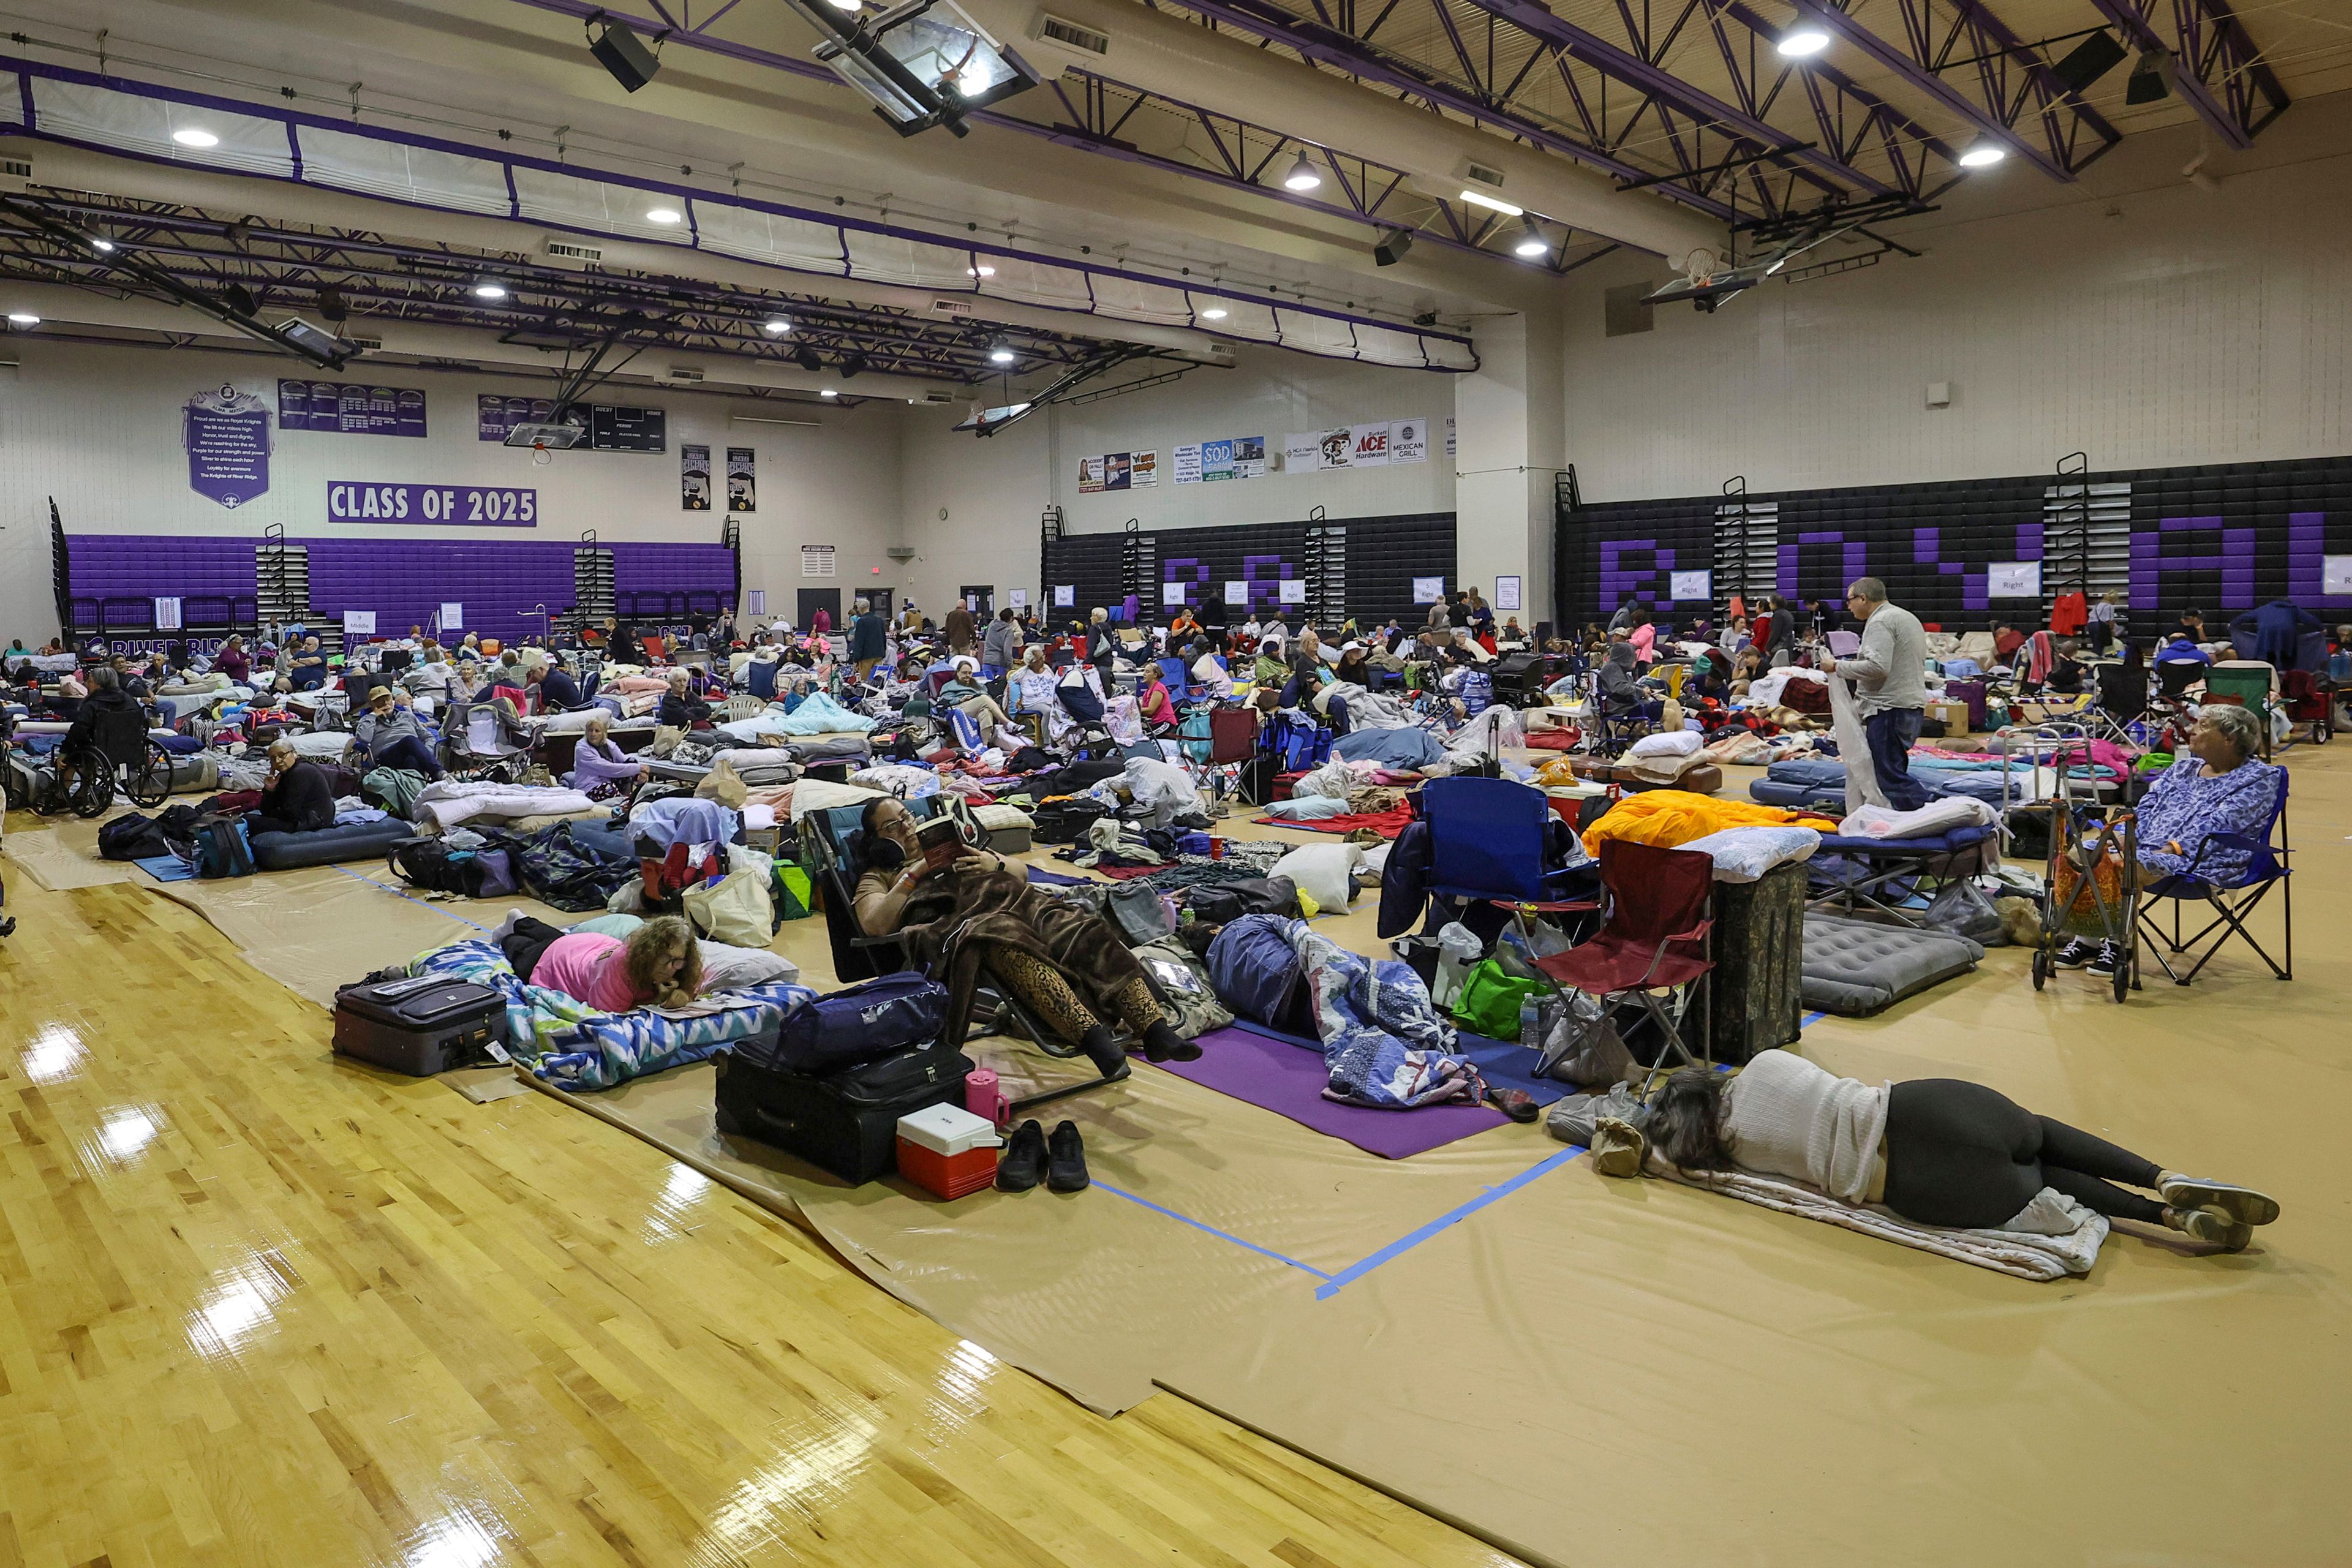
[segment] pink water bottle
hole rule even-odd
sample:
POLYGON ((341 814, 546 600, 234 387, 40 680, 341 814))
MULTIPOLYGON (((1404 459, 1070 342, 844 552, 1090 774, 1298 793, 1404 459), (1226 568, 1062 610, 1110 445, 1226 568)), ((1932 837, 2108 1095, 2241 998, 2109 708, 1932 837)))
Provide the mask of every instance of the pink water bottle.
POLYGON ((965 1107, 968 1111, 989 1121, 992 1125, 1003 1126, 1010 1120, 1011 1109, 1009 1100, 1000 1088, 998 1077, 992 1068, 978 1066, 968 1074, 965 1080, 965 1107))

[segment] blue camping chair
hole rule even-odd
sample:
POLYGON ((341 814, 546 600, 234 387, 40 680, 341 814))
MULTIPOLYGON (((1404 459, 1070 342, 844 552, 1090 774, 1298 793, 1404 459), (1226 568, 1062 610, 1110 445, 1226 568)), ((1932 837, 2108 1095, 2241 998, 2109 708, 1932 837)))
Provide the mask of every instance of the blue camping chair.
POLYGON ((1192 684, 1190 668, 1181 657, 1165 657, 1157 660, 1162 673, 1162 680, 1169 688, 1172 698, 1181 700, 1196 700, 1205 694, 1202 689, 1192 684))
POLYGON ((2276 769, 2276 798, 2260 837, 2229 833, 2209 834, 2196 847, 2189 871, 2170 875, 2140 889, 2139 927, 2168 975, 2179 985, 2188 985, 2233 935, 2242 939, 2282 981, 2291 980, 2293 931, 2288 837, 2284 816, 2288 792, 2287 770, 2276 769), (2243 922, 2275 886, 2281 892, 2284 964, 2273 960, 2243 922), (2197 870, 2216 848, 2247 853, 2247 866, 2234 875, 2200 876, 2197 870), (2198 931, 2183 936, 2181 910, 2184 903, 2202 900, 2215 917, 2198 931), (2173 912, 2168 934, 2149 915, 2149 900, 2170 900, 2173 912), (2195 962, 2184 974, 2174 968, 2171 959, 2195 954, 2195 962), (2213 940, 2199 953, 2198 948, 2209 936, 2213 940))
POLYGON ((1543 791, 1510 780, 1472 776, 1450 776, 1429 780, 1421 790, 1422 811, 1431 834, 1431 870, 1424 886, 1432 897, 1486 902, 1508 911, 1522 941, 1528 941, 1524 917, 1528 913, 1599 913, 1595 869, 1589 866, 1546 870, 1546 839, 1555 816, 1543 791))

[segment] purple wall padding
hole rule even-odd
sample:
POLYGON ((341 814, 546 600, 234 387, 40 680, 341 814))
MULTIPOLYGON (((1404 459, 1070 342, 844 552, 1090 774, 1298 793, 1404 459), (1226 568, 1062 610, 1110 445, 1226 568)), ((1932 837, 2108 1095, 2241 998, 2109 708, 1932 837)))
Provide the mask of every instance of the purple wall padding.
MULTIPOLYGON (((510 640, 541 628, 534 604, 559 612, 573 604, 573 540, 461 541, 335 537, 289 539, 309 549, 312 606, 331 621, 348 609, 373 610, 381 635, 404 635, 410 625, 426 625, 443 602, 463 604, 467 629, 510 640)), ((78 596, 253 595, 256 591, 255 537, 163 535, 69 535, 73 593, 78 596)), ((734 555, 723 545, 706 543, 613 543, 617 587, 623 593, 732 592, 734 555)))

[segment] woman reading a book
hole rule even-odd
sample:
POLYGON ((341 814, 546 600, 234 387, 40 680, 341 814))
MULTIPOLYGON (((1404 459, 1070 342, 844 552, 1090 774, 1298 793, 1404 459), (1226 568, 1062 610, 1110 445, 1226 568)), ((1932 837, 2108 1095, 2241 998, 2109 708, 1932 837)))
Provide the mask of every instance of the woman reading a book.
POLYGON ((854 893, 855 919, 867 935, 897 935, 904 942, 908 963, 949 986, 952 998, 945 1040, 958 1045, 969 1029, 976 988, 984 971, 991 983, 1016 998, 1054 1033, 1078 1044, 1106 1078, 1121 1070, 1125 1055, 1106 1018, 1124 1024, 1153 1061, 1194 1059, 1200 1047, 1176 1035, 1127 944, 1099 916, 1026 883, 1025 872, 999 855, 968 846, 953 819, 940 816, 919 826, 901 800, 887 796, 869 803, 862 816, 858 848, 866 865, 854 893))

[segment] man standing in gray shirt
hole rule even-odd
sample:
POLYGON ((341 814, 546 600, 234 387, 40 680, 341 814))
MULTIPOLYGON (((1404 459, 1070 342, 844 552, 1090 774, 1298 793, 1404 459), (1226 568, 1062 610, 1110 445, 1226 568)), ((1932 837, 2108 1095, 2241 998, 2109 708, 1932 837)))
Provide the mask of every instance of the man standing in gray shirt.
POLYGON ((1878 786, 1890 807, 1900 812, 1919 809, 1931 798, 1924 786, 1910 776, 1908 756, 1922 730, 1924 700, 1925 632, 1916 615, 1887 603, 1885 584, 1873 576, 1854 580, 1846 595, 1846 610, 1863 622, 1859 656, 1843 659, 1823 656, 1819 666, 1823 671, 1844 677, 1854 688, 1856 709, 1863 721, 1878 786))

